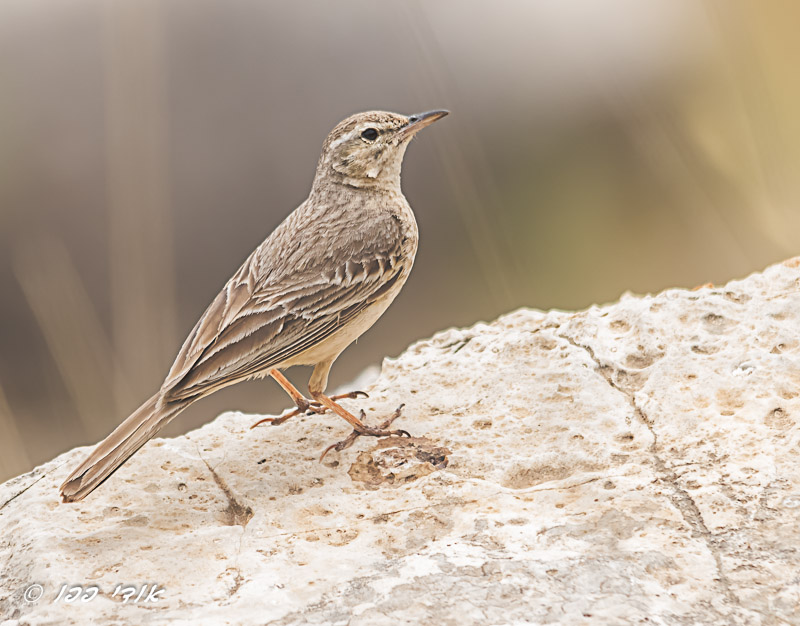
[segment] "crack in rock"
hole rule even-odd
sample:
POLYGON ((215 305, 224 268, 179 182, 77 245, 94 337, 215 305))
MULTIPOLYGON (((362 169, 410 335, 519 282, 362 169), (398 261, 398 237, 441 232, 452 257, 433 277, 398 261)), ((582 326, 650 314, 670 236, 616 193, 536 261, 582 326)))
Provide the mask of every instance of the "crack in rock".
POLYGON ((225 524, 230 526, 239 525, 245 528, 254 515, 254 511, 249 505, 245 505, 240 502, 225 481, 218 474, 206 460, 199 451, 199 447, 195 444, 199 457, 207 467, 217 485, 221 490, 228 501, 228 507, 224 510, 225 518, 225 524))
MULTIPOLYGON (((26 492, 51 473, 61 468, 65 464, 63 463, 47 471, 43 471, 41 475, 28 485, 23 488, 0 505, 0 511, 1 511, 14 500, 26 492)), ((38 468, 29 473, 34 474, 41 469, 38 468)))
POLYGON ((243 505, 236 496, 232 490, 223 479, 200 453, 199 446, 195 445, 199 457, 207 467, 217 485, 223 493, 228 501, 228 506, 224 511, 225 516, 224 523, 230 526, 238 525, 242 527, 242 532, 240 536, 236 555, 233 567, 228 570, 234 572, 233 580, 228 592, 228 600, 225 604, 231 604, 234 597, 247 580, 242 574, 239 563, 244 541, 244 537, 247 532, 247 525, 254 515, 253 509, 248 505, 243 505))
POLYGON ((658 452, 658 435, 651 420, 637 403, 635 397, 616 383, 613 378, 613 372, 623 373, 617 367, 600 361, 591 346, 579 343, 569 336, 560 332, 555 333, 574 347, 585 351, 594 363, 598 372, 610 386, 624 397, 636 416, 646 427, 653 437, 649 450, 653 457, 658 480, 672 492, 667 496, 691 529, 693 536, 701 538, 707 547, 715 562, 717 573, 717 580, 728 602, 740 607, 740 601, 732 591, 729 580, 725 574, 717 539, 707 526, 699 508, 689 493, 680 485, 678 476, 666 463, 658 452))
POLYGON ((254 511, 250 506, 241 504, 232 491, 225 482, 205 460, 204 461, 216 483, 220 488, 226 497, 229 504, 225 511, 227 525, 239 525, 245 528, 254 515, 254 511))

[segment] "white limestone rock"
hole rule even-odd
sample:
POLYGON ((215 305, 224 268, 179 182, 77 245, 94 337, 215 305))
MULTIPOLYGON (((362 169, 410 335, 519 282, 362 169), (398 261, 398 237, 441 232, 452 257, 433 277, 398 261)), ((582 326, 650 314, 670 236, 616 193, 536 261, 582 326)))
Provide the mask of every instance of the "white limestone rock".
POLYGON ((673 290, 576 313, 520 310, 491 323, 439 333, 385 364, 367 399, 345 402, 354 411, 364 407, 372 424, 405 402, 403 417, 395 424, 413 433, 413 439, 359 439, 352 448, 317 462, 321 450, 348 433, 344 421, 327 415, 295 418, 281 426, 248 430, 258 416, 228 413, 187 436, 152 441, 95 493, 79 504, 60 504, 57 487, 87 450, 79 448, 0 486, 0 614, 3 624, 569 624, 800 624, 800 462, 800 260, 795 259, 719 288, 673 290), (157 602, 124 602, 112 593, 118 584, 159 584, 157 602), (100 587, 92 601, 53 602, 63 584, 100 587))

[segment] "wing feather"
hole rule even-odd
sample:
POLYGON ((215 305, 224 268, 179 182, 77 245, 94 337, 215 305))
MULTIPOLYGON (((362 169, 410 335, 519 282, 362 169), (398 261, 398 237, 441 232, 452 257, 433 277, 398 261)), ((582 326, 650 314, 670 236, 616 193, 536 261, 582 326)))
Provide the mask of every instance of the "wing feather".
MULTIPOLYGON (((166 391, 168 398, 177 400, 207 394, 214 390, 253 376, 301 354, 326 339, 345 326, 383 295, 402 273, 402 266, 391 259, 361 261, 344 266, 344 279, 341 283, 330 281, 318 273, 300 280, 297 276, 291 290, 266 300, 254 294, 224 324, 216 324, 208 315, 224 315, 230 308, 221 311, 218 297, 198 324, 208 333, 208 328, 216 328, 216 334, 206 344, 183 375, 174 378, 166 391), (365 271, 376 266, 386 268, 388 272, 365 271)), ((187 342, 197 343, 194 330, 187 342)))

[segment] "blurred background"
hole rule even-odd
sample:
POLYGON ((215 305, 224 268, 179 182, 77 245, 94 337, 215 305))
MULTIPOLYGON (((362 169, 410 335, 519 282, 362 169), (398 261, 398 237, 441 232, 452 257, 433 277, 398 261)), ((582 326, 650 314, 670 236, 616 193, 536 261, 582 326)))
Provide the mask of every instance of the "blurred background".
MULTIPOLYGON (((800 252, 800 178, 794 173, 800 156, 800 4, 784 1, 617 0, 552 2, 440 0, 429 2, 210 0, 0 0, 0 482, 77 445, 94 444, 158 388, 186 334, 230 275, 309 190, 322 140, 336 123, 353 112, 377 108, 408 113, 447 107, 453 115, 421 134, 407 152, 403 189, 418 217, 422 240, 415 269, 401 296, 371 331, 342 355, 332 373, 331 387, 346 383, 370 365, 441 329, 490 319, 521 306, 572 309, 614 300, 624 291, 644 292, 730 280, 800 252)), ((237 385, 198 403, 167 428, 166 435, 186 432, 228 409, 277 414, 291 403, 275 383, 264 381, 237 385)), ((288 375, 304 390, 308 371, 291 371, 288 375)))

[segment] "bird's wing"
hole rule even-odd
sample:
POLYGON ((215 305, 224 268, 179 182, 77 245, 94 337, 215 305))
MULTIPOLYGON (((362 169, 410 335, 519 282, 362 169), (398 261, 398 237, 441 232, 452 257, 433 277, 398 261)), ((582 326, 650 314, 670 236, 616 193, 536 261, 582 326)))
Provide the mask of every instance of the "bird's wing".
POLYGON ((202 315, 184 342, 162 386, 162 392, 166 392, 185 376, 192 367, 201 357, 205 349, 214 342, 220 331, 234 321, 251 300, 256 284, 255 274, 256 256, 257 251, 254 251, 237 272, 225 285, 202 315))
POLYGON ((276 366, 320 343, 345 326, 389 290, 402 274, 403 264, 399 246, 392 246, 390 250, 362 249, 360 254, 334 268, 323 271, 311 268, 266 286, 258 281, 256 252, 240 269, 206 311, 187 339, 162 389, 166 399, 172 401, 203 395, 276 366))

